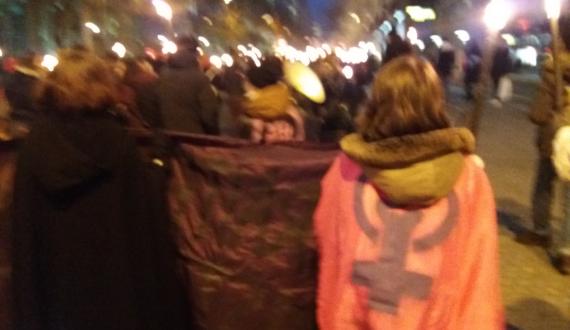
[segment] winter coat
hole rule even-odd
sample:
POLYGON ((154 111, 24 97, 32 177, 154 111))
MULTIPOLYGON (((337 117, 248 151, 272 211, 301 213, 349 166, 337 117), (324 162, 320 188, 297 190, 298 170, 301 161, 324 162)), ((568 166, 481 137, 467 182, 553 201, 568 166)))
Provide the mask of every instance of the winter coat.
POLYGON ((162 71, 158 83, 158 94, 160 98, 160 107, 166 129, 188 133, 205 134, 218 134, 218 114, 220 102, 208 78, 201 70, 194 55, 181 50, 171 61, 170 66, 162 71))
MULTIPOLYGON (((537 144, 539 151, 541 157, 550 158, 552 151, 552 144, 556 131, 564 121, 564 113, 557 113, 555 105, 555 83, 554 64, 551 57, 543 65, 541 83, 535 100, 529 112, 529 117, 532 122, 538 126, 537 131, 537 144)), ((570 84, 570 52, 563 52, 560 57, 561 69, 563 73, 563 82, 566 86, 570 84)), ((564 93, 562 109, 567 109, 570 105, 570 100, 567 96, 568 94, 563 86, 564 93)), ((566 114, 570 112, 565 110, 566 114)))
POLYGON ((467 155, 474 150, 474 139, 466 129, 447 129, 422 134, 387 139, 373 143, 364 142, 360 135, 350 135, 341 141, 343 152, 336 160, 323 180, 320 199, 314 223, 320 257, 317 303, 317 316, 320 330, 392 329, 453 330, 457 329, 488 330, 504 328, 499 284, 497 219, 492 190, 485 173, 474 157, 467 155))
POLYGON ((158 177, 146 167, 138 155, 135 145, 112 116, 105 112, 60 115, 54 114, 39 118, 22 148, 19 157, 14 189, 13 214, 13 271, 15 303, 16 329, 36 330, 67 329, 97 330, 186 329, 185 316, 187 312, 174 271, 175 254, 167 235, 168 219, 166 215, 165 198, 161 197, 159 183, 149 179, 158 177))

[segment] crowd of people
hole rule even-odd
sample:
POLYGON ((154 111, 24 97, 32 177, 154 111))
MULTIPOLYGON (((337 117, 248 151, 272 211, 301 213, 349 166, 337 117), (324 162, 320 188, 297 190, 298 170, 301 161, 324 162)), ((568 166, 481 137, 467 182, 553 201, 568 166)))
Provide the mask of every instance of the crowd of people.
MULTIPOLYGON (((257 65, 235 54, 235 65, 221 69, 201 62, 194 38, 179 38, 178 51, 163 62, 143 57, 126 60, 110 55, 101 57, 79 46, 58 52, 59 65, 50 73, 41 69, 34 55, 20 60, 3 79, 5 98, 0 105, 0 139, 27 135, 20 152, 14 194, 14 259, 15 307, 18 329, 189 329, 192 323, 184 311, 190 307, 181 294, 173 264, 175 258, 164 220, 169 214, 155 179, 163 174, 143 161, 125 128, 242 138, 258 144, 308 141, 340 144, 341 152, 324 179, 314 227, 320 259, 316 312, 320 329, 503 329, 504 321, 500 295, 496 213, 493 194, 481 160, 474 155, 475 141, 469 129, 453 128, 446 112, 445 87, 455 61, 451 48, 446 44, 435 66, 414 54, 411 46, 394 34, 382 65, 373 59, 355 67, 354 79, 344 78, 339 61, 332 57, 310 65, 322 82, 327 98, 324 104, 316 104, 286 84, 282 59, 268 55, 257 65)), ((539 238, 549 237, 545 197, 554 177, 547 153, 541 163, 539 191, 535 220, 539 238)), ((467 48, 466 90, 468 98, 480 76, 481 50, 472 43, 467 48)), ((492 68, 498 79, 507 72, 504 63, 492 68)), ((535 121, 542 123, 553 117, 548 113, 535 121)), ((544 98, 553 95, 550 87, 543 88, 544 98)))

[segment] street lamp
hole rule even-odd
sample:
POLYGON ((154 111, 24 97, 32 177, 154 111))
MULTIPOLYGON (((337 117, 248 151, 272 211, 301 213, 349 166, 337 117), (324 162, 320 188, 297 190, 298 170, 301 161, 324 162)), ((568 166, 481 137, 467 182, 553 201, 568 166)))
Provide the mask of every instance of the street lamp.
POLYGON ((488 31, 487 37, 482 60, 480 80, 475 90, 474 108, 471 114, 468 125, 473 134, 477 136, 479 129, 480 121, 484 110, 486 95, 488 89, 490 77, 489 72, 491 65, 492 58, 498 36, 499 31, 505 27, 510 19, 512 14, 512 7, 504 0, 492 0, 485 9, 483 19, 488 31))
POLYGON ((560 56, 561 50, 558 19, 559 19, 561 10, 561 0, 544 0, 544 6, 547 16, 550 20, 552 39, 552 44, 553 60, 555 75, 555 109, 556 113, 560 113, 562 109, 562 97, 563 93, 562 72, 560 64, 560 56))

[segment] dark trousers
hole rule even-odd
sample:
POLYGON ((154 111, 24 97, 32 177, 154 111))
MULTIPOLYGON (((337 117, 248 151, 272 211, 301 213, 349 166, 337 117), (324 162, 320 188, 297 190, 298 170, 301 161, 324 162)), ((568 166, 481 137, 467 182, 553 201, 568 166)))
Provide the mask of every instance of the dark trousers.
POLYGON ((551 158, 540 157, 538 164, 537 173, 532 201, 532 216, 535 233, 542 235, 550 235, 551 229, 550 223, 551 209, 551 205, 554 195, 554 184, 557 177, 555 170, 550 159, 551 158))

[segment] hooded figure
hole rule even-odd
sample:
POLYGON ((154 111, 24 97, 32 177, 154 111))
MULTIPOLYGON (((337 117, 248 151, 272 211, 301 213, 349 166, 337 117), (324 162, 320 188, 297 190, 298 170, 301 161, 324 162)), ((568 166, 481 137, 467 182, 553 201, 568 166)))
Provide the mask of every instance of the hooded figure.
POLYGON ((161 72, 158 82, 158 92, 162 117, 166 129, 186 133, 218 135, 219 131, 218 124, 220 101, 209 80, 199 66, 197 55, 197 46, 193 39, 183 38, 178 42, 178 52, 170 58, 168 67, 161 72))
POLYGON ((74 329, 97 330, 186 329, 184 304, 174 271, 175 254, 168 242, 168 221, 164 199, 151 192, 159 188, 149 178, 149 172, 139 156, 135 145, 116 120, 106 109, 114 103, 114 76, 104 62, 87 52, 74 50, 61 52, 59 66, 49 75, 41 93, 42 115, 37 119, 19 154, 13 200, 13 265, 15 329, 38 330, 74 329))
POLYGON ((317 309, 318 324, 322 330, 371 329, 431 329, 446 330, 463 329, 488 330, 504 328, 500 295, 497 240, 498 234, 493 194, 480 160, 471 154, 476 146, 469 130, 452 128, 444 110, 443 89, 435 71, 425 60, 413 57, 403 57, 394 60, 382 69, 376 78, 372 100, 358 133, 345 137, 341 142, 342 153, 336 160, 323 180, 320 200, 315 215, 315 229, 320 257, 317 309))

